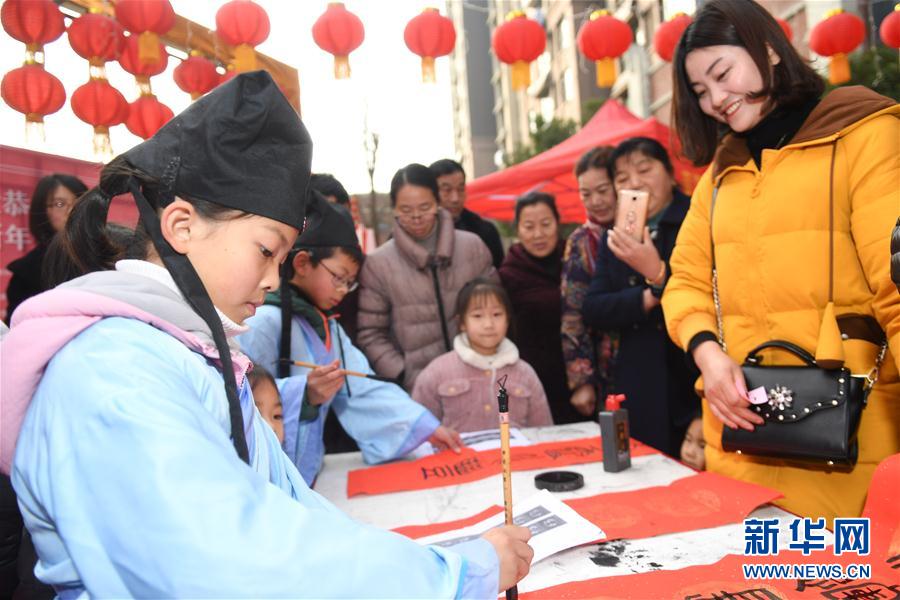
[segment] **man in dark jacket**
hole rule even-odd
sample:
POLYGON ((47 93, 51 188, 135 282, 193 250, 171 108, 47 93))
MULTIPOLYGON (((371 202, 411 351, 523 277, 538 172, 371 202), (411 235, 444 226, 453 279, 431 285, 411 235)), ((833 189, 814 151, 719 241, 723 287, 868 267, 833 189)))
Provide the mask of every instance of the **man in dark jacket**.
POLYGON ((465 209, 466 193, 466 177, 462 165, 453 159, 441 159, 431 164, 429 168, 434 174, 438 182, 440 206, 450 212, 453 217, 456 229, 470 232, 479 236, 491 252, 494 267, 499 268, 503 260, 504 252, 499 233, 495 226, 472 211, 465 209))

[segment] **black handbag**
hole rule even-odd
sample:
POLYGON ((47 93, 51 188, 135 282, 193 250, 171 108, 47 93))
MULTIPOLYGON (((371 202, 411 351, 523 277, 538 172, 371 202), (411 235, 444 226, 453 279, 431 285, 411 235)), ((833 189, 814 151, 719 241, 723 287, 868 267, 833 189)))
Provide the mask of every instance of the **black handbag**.
POLYGON ((795 344, 779 339, 760 344, 749 353, 742 367, 748 390, 764 387, 769 403, 753 405, 749 407, 765 419, 765 424, 752 430, 723 428, 722 446, 725 451, 789 460, 815 463, 821 466, 851 468, 855 465, 858 453, 856 436, 868 393, 865 377, 853 376, 847 368, 829 370, 818 367, 813 356, 795 344), (794 355, 804 361, 805 366, 763 366, 759 353, 766 348, 778 348, 794 355))
MULTIPOLYGON (((724 426, 721 441, 724 451, 802 463, 806 467, 814 466, 831 469, 852 469, 858 458, 857 432, 868 395, 875 383, 887 349, 886 339, 882 343, 873 369, 867 375, 854 375, 846 368, 822 369, 808 351, 788 341, 774 340, 761 344, 749 352, 742 367, 748 391, 763 387, 769 402, 749 407, 764 418, 765 423, 751 431, 724 426), (806 366, 785 366, 763 365, 759 353, 765 349, 780 349, 800 358, 806 366)), ((713 190, 710 212, 710 230, 712 269, 712 283, 719 345, 726 351, 714 245, 712 238, 713 212, 718 191, 717 185, 713 190)), ((829 302, 833 302, 833 222, 832 218, 829 264, 829 302)))

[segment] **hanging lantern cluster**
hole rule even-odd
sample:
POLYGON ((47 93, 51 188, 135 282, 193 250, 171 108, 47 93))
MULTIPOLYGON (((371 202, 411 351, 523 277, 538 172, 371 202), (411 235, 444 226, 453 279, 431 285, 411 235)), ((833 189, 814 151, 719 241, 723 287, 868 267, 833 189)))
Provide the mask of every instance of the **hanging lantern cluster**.
POLYGON ((349 63, 349 54, 361 45, 365 37, 365 31, 362 21, 354 14, 346 9, 342 2, 331 2, 324 13, 317 19, 312 28, 313 39, 320 48, 334 56, 334 79, 345 79, 350 77, 351 71, 349 63))
POLYGON ((128 116, 125 120, 126 128, 136 136, 146 139, 152 136, 162 125, 174 116, 173 110, 160 102, 152 92, 150 77, 163 73, 166 69, 168 64, 168 57, 164 45, 157 40, 156 62, 146 62, 141 59, 141 50, 145 43, 141 35, 133 34, 126 39, 119 62, 125 71, 135 76, 138 85, 139 97, 136 101, 129 104, 128 116))
POLYGON ((408 48, 415 54, 421 57, 422 82, 435 82, 435 59, 449 54, 453 50, 456 40, 456 32, 452 20, 441 15, 436 8, 426 8, 423 12, 409 21, 404 30, 404 40, 408 48))
POLYGON ((90 80, 75 90, 72 95, 70 103, 73 111, 78 118, 92 126, 94 133, 94 153, 99 159, 112 157, 112 150, 109 138, 109 128, 124 122, 128 115, 128 104, 123 95, 106 80, 105 63, 119 58, 125 43, 124 31, 121 25, 114 19, 93 9, 72 21, 68 29, 68 37, 70 44, 78 55, 89 61, 90 80))
POLYGON ((617 70, 616 59, 626 52, 633 41, 633 32, 627 24, 615 18, 607 10, 597 10, 591 14, 589 20, 584 23, 579 31, 577 38, 578 45, 582 53, 589 59, 595 61, 596 67, 596 80, 598 87, 605 88, 611 87, 615 83, 617 76, 617 70))
POLYGON ((5 74, 0 85, 0 97, 12 108, 26 116, 26 136, 29 140, 34 137, 43 138, 43 118, 60 110, 65 103, 66 93, 60 80, 45 70, 43 45, 59 38, 65 30, 63 15, 52 0, 6 0, 0 9, 0 20, 4 29, 10 36, 27 45, 24 65, 5 74))
POLYGON ((164 48, 159 42, 159 36, 164 35, 170 31, 175 23, 175 13, 169 0, 118 0, 115 4, 115 16, 119 23, 129 32, 138 37, 134 43, 137 47, 137 57, 141 63, 149 65, 156 64, 164 53, 164 48))
POLYGON ((815 26, 810 33, 809 46, 817 55, 831 58, 829 69, 829 81, 836 85, 849 81, 851 77, 849 61, 847 55, 858 47, 863 41, 865 37, 865 26, 863 21, 857 16, 839 9, 835 9, 826 13, 826 18, 815 26))
POLYGON ((256 52, 254 48, 266 40, 270 32, 270 23, 267 13, 262 7, 251 0, 232 0, 222 6, 216 13, 216 33, 219 38, 234 49, 234 58, 233 63, 235 70, 239 73, 257 69, 256 52))
POLYGON ((673 60, 675 49, 683 34, 692 21, 691 17, 685 13, 679 12, 667 21, 661 24, 654 35, 653 42, 654 48, 658 56, 664 61, 669 62, 673 60))
POLYGON ((507 20, 495 30, 492 40, 492 46, 497 57, 500 61, 511 66, 511 82, 513 90, 524 90, 530 85, 530 63, 535 60, 544 52, 546 45, 546 34, 543 27, 536 21, 527 17, 523 11, 513 11, 507 15, 507 20))
POLYGON ((881 24, 879 29, 880 37, 884 44, 895 49, 900 49, 900 3, 898 3, 890 14, 885 17, 881 24))

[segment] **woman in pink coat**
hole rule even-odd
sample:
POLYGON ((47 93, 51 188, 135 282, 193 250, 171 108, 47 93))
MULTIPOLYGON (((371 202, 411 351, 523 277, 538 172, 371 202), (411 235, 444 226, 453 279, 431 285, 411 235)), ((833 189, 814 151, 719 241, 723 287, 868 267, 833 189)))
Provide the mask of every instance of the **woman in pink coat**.
POLYGON ((461 333, 454 338, 454 349, 432 361, 418 377, 412 395, 413 399, 425 406, 444 423, 462 433, 495 428, 498 424, 497 381, 506 376, 505 386, 509 394, 510 422, 517 427, 532 427, 552 425, 550 410, 543 387, 533 368, 519 357, 518 349, 506 336, 512 312, 509 298, 503 287, 493 281, 481 278, 472 281, 461 290, 457 303, 461 333))

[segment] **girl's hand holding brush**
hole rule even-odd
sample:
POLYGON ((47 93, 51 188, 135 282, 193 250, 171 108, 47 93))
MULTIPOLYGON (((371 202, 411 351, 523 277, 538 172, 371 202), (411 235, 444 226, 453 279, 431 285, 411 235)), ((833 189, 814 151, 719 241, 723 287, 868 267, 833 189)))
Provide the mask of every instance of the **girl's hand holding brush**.
POLYGON ((309 403, 315 406, 323 404, 331 400, 345 383, 346 375, 346 370, 340 368, 340 361, 335 359, 332 363, 311 369, 307 376, 306 396, 309 403))
POLYGON ((526 542, 533 536, 528 528, 514 525, 505 525, 490 530, 483 534, 483 538, 492 544, 498 556, 500 571, 498 593, 504 592, 515 585, 528 574, 533 556, 535 551, 526 542))

